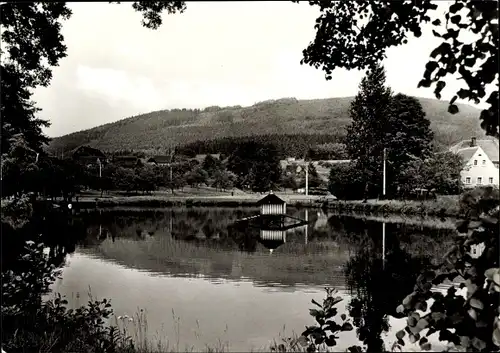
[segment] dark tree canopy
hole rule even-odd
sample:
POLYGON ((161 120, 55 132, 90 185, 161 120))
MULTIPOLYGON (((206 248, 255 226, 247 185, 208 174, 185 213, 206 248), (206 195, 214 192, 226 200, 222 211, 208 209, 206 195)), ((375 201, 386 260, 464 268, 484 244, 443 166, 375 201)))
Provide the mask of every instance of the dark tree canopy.
MULTIPOLYGON (((350 111, 352 122, 347 128, 346 147, 348 154, 355 164, 361 181, 366 191, 366 197, 372 197, 380 193, 382 182, 384 148, 387 162, 386 167, 387 195, 394 195, 398 186, 399 175, 409 162, 418 159, 424 159, 429 156, 432 150, 433 133, 420 103, 417 99, 401 94, 393 96, 391 90, 385 86, 385 72, 383 67, 377 65, 361 82, 359 91, 351 105, 350 111)), ((330 183, 337 179, 333 178, 330 183)))
POLYGON ((236 185, 241 188, 250 188, 255 191, 268 191, 280 182, 281 174, 280 157, 278 152, 273 144, 262 144, 250 141, 240 145, 229 158, 227 167, 229 171, 233 172, 237 177, 236 185))
POLYGON ((468 88, 458 90, 450 102, 449 112, 455 114, 459 109, 454 103, 457 98, 469 100, 477 104, 486 96, 485 86, 496 82, 496 87, 486 100, 490 106, 481 113, 482 126, 488 135, 499 136, 498 95, 498 1, 470 1, 458 0, 450 4, 445 14, 445 23, 438 18, 437 5, 428 0, 418 1, 335 1, 328 2, 315 0, 308 3, 320 8, 321 14, 316 21, 316 37, 303 52, 303 58, 301 62, 323 70, 327 80, 331 80, 333 70, 337 68, 356 69, 372 68, 384 59, 387 48, 405 44, 410 36, 420 37, 424 26, 430 24, 433 28, 432 32, 434 36, 442 39, 442 43, 430 53, 431 60, 426 64, 423 78, 417 86, 422 87, 435 87, 435 96, 440 99, 442 90, 446 85, 444 79, 458 72, 468 88), (476 40, 470 43, 463 42, 459 34, 469 31, 478 35, 476 40))
POLYGON ((354 100, 351 104, 350 113, 353 122, 347 128, 346 146, 350 159, 355 160, 360 173, 363 177, 365 187, 370 194, 374 194, 381 184, 382 159, 384 147, 387 147, 387 138, 388 134, 391 130, 390 122, 391 104, 391 91, 385 85, 385 71, 383 67, 377 66, 374 70, 370 71, 360 84, 360 89, 354 100))

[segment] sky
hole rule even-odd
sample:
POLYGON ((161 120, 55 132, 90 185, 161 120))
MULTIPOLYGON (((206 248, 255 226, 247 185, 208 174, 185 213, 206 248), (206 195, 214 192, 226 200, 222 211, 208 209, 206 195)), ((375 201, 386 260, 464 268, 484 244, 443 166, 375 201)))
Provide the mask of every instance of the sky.
MULTIPOLYGON (((53 71, 53 79, 49 87, 36 89, 34 99, 42 110, 40 117, 50 120, 51 126, 44 131, 51 138, 156 110, 179 108, 203 108, 209 106, 250 105, 263 100, 291 97, 308 99, 355 96, 364 73, 359 71, 335 70, 332 81, 326 81, 322 71, 306 65, 300 65, 303 50, 315 36, 314 23, 320 11, 306 2, 300 4, 285 2, 188 2, 184 14, 163 15, 163 25, 156 31, 141 26, 141 14, 134 11, 129 3, 116 4, 102 3, 69 3, 74 15, 63 23, 62 31, 68 54, 53 71)), ((422 37, 409 39, 408 44, 389 49, 384 64, 387 71, 387 84, 395 91, 419 97, 434 98, 432 88, 417 88, 432 49, 440 43, 427 30, 422 37)), ((449 100, 460 86, 459 81, 450 80, 442 94, 442 100, 449 100)))

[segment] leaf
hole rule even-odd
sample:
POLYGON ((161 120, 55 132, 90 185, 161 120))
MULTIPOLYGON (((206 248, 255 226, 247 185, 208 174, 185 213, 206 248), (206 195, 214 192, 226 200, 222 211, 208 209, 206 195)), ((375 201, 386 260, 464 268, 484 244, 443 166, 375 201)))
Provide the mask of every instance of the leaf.
MULTIPOLYGON (((445 54, 450 52, 451 48, 450 44, 446 42, 443 42, 431 52, 430 56, 431 58, 435 58, 439 55, 444 56, 445 54)), ((437 61, 436 63, 435 67, 438 67, 437 61)), ((435 62, 434 61, 430 61, 428 64, 431 62, 435 62)), ((427 69, 427 64, 426 67, 427 69)))
POLYGON ((298 339, 297 341, 300 346, 305 347, 308 345, 308 339, 304 336, 301 335, 298 339))
POLYGON ((437 19, 433 21, 432 24, 432 25, 437 26, 441 25, 441 23, 440 19, 437 19))
POLYGON ((476 61, 476 59, 474 58, 468 58, 464 59, 464 65, 467 67, 473 67, 476 61))
POLYGON ((420 301, 416 303, 415 308, 416 310, 420 310, 424 312, 427 311, 427 302, 425 301, 420 301))
POLYGON ((323 307, 318 303, 318 302, 313 299, 310 301, 315 305, 321 308, 323 307))
POLYGON ((323 315, 323 311, 318 310, 314 309, 310 309, 309 311, 311 316, 316 317, 322 317, 323 315))
POLYGON ((484 309, 484 305, 480 300, 475 298, 471 298, 470 302, 470 306, 478 310, 482 310, 484 309))
POLYGON ((398 313, 402 313, 406 310, 405 309, 403 305, 399 305, 396 309, 396 312, 398 313))
POLYGON ((493 281, 493 277, 496 273, 500 272, 500 268, 491 268, 487 270, 486 270, 484 274, 485 277, 491 281, 493 281))
POLYGON ((463 3, 460 2, 456 2, 449 7, 449 12, 451 13, 455 13, 461 10, 463 7, 464 6, 463 3))
POLYGON ((472 340, 472 346, 476 348, 479 351, 481 351, 486 348, 486 343, 482 340, 476 337, 475 336, 472 340))
MULTIPOLYGON (((438 63, 435 61, 429 61, 425 66, 426 70, 432 73, 433 71, 439 67, 438 63)), ((432 57, 432 54, 431 55, 432 57)))
POLYGON ((430 87, 431 83, 431 81, 427 79, 424 79, 420 81, 419 82, 417 86, 417 88, 423 87, 427 88, 430 87))
POLYGON ((362 353, 362 350, 360 346, 351 346, 348 348, 349 352, 354 353, 362 353))
POLYGON ((341 318, 343 321, 346 320, 346 314, 342 314, 341 317, 341 318))
POLYGON ((341 331, 352 331, 353 329, 353 328, 352 324, 351 324, 347 322, 343 324, 341 328, 341 331))
POLYGON ((425 343, 419 347, 424 351, 428 351, 431 350, 432 347, 430 343, 426 342, 428 343, 425 343))
POLYGON ((397 339, 403 339, 406 333, 404 330, 401 330, 397 332, 396 335, 397 339))
POLYGON ((417 327, 421 329, 422 330, 426 328, 429 324, 429 322, 424 318, 423 318, 419 320, 417 324, 417 327))
POLYGON ((477 320, 477 314, 476 310, 475 310, 472 308, 471 307, 468 311, 468 315, 475 321, 477 320))
POLYGON ((332 338, 328 338, 325 340, 325 344, 330 347, 332 347, 336 345, 336 340, 332 338))
POLYGON ((450 22, 456 25, 460 23, 461 17, 460 15, 455 15, 450 18, 450 22))
POLYGON ((497 328, 495 328, 493 332, 492 339, 493 343, 498 347, 500 347, 500 330, 497 326, 497 328))
POLYGON ((418 321, 417 320, 414 316, 410 316, 409 318, 408 316, 407 323, 409 327, 415 327, 418 321))
POLYGON ((451 114, 457 114, 459 111, 458 107, 454 104, 450 104, 448 108, 448 112, 451 114))
POLYGON ((500 286, 500 272, 498 272, 494 274, 492 279, 495 284, 499 286, 500 286))
POLYGON ((441 37, 441 34, 434 30, 432 30, 433 35, 436 37, 441 37))

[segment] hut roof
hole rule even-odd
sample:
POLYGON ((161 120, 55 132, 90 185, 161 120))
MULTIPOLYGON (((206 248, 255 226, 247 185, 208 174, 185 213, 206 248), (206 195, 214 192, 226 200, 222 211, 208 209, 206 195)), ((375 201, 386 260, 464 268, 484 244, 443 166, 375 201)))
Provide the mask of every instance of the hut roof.
POLYGON ((280 204, 278 205, 286 204, 286 202, 274 194, 268 194, 257 202, 257 204, 258 206, 266 204, 280 204))

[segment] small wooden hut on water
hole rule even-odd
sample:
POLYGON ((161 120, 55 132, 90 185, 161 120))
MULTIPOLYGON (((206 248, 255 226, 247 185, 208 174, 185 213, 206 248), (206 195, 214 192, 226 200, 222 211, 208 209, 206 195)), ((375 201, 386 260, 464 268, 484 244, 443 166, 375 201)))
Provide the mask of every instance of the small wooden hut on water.
POLYGON ((286 202, 271 192, 270 193, 258 201, 256 205, 260 206, 260 211, 261 215, 286 215, 286 202))

